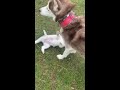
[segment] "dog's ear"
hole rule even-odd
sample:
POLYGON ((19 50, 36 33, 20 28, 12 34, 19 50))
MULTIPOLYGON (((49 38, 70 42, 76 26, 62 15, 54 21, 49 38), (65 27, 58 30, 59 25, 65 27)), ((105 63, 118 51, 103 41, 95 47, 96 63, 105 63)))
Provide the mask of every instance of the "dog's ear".
POLYGON ((68 2, 62 5, 62 2, 61 4, 59 0, 56 0, 58 4, 59 10, 56 14, 56 19, 55 20, 56 22, 61 18, 68 14, 75 6, 75 4, 71 2, 68 2))
POLYGON ((56 2, 58 6, 57 10, 58 9, 59 11, 62 7, 62 3, 58 0, 56 0, 56 2))
POLYGON ((59 11, 61 7, 60 2, 59 0, 58 1, 57 3, 57 0, 53 0, 54 4, 54 9, 53 7, 54 12, 55 12, 59 11))

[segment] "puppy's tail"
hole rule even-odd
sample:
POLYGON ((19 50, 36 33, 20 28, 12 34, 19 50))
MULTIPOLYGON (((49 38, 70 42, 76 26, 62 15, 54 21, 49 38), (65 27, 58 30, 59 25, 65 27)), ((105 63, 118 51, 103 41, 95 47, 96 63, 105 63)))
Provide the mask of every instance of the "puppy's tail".
POLYGON ((47 35, 46 31, 44 30, 43 29, 44 35, 47 35))

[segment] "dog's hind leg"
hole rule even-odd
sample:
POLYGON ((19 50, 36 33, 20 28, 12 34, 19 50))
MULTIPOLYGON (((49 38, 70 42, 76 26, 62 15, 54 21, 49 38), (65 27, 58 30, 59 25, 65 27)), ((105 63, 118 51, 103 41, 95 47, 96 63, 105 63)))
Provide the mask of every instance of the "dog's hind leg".
POLYGON ((51 46, 48 44, 44 44, 41 49, 42 53, 44 54, 45 53, 45 49, 49 48, 51 46))

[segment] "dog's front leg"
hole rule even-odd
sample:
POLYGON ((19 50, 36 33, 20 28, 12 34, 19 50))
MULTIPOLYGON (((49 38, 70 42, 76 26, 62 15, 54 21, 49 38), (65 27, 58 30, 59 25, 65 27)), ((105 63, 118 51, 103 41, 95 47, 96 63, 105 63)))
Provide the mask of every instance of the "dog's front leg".
POLYGON ((64 51, 62 56, 61 54, 57 55, 58 60, 59 59, 63 59, 67 57, 71 52, 69 51, 72 51, 68 48, 65 48, 65 51, 64 51))

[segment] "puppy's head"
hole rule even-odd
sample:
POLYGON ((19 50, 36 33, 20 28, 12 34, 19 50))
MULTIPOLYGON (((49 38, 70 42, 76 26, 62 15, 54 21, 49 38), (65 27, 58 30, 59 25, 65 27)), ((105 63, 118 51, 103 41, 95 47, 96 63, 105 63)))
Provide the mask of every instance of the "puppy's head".
POLYGON ((74 4, 69 0, 49 0, 47 5, 44 7, 40 8, 40 14, 44 16, 53 17, 54 22, 55 21, 59 21, 58 20, 66 15, 72 10, 75 5, 76 4, 74 4))

